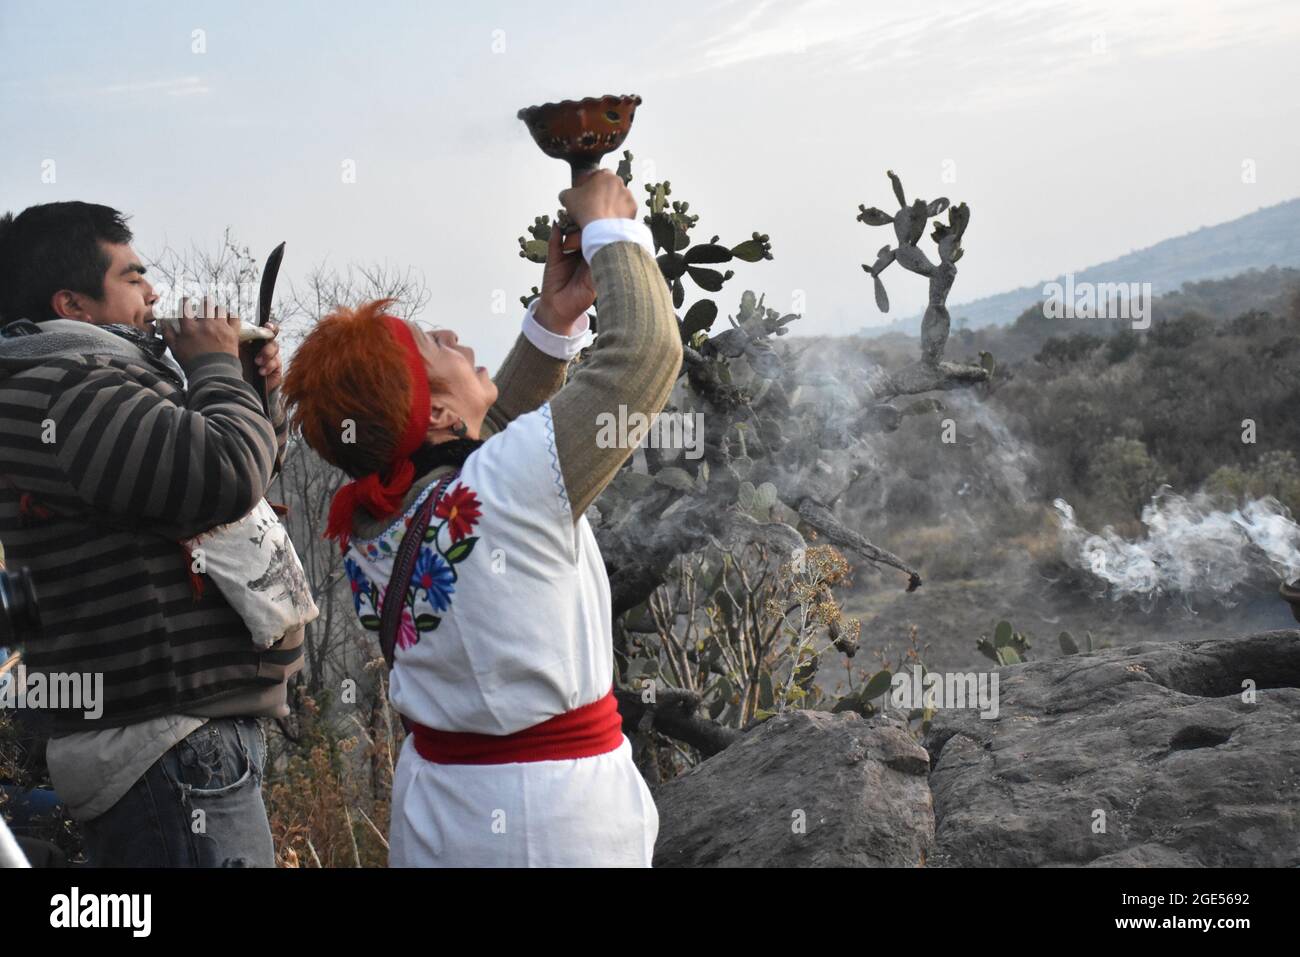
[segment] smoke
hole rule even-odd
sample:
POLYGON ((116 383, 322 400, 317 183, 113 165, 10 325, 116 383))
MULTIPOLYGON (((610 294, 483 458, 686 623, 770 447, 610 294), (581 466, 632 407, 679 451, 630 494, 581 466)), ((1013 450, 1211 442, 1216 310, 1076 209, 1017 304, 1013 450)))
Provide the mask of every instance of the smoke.
MULTIPOLYGON (((726 442, 739 475, 757 488, 770 481, 791 509, 802 495, 829 506, 841 522, 930 574, 944 575, 977 563, 989 573, 1006 558, 996 546, 1005 536, 1005 525, 1029 504, 1038 463, 1031 447, 1017 438, 997 409, 962 389, 934 396, 877 397, 885 369, 872 352, 841 340, 798 340, 773 343, 783 366, 775 380, 743 355, 729 360, 729 383, 749 392, 759 413, 722 433, 725 420, 680 378, 668 403, 672 410, 687 416, 701 415, 710 448, 726 442), (780 446, 768 442, 767 425, 779 429, 780 446)), ((644 450, 637 449, 632 462, 598 498, 593 523, 603 553, 614 562, 644 560, 645 555, 668 551, 704 524, 711 525, 738 509, 735 487, 719 473, 696 484, 664 511, 644 450)), ((656 455, 663 468, 696 470, 678 449, 660 448, 656 455)), ((769 519, 794 524, 798 518, 788 509, 774 509, 769 519)), ((890 364, 911 360, 912 344, 890 364)))
POLYGON ((1162 489, 1143 510, 1141 520, 1147 531, 1141 539, 1126 540, 1108 526, 1095 535, 1078 525, 1072 507, 1062 499, 1055 500, 1067 562, 1099 578, 1112 599, 1135 598, 1147 610, 1161 597, 1172 597, 1190 605, 1205 598, 1231 607, 1235 592, 1242 587, 1283 579, 1290 581, 1300 576, 1300 525, 1293 521, 1287 509, 1272 497, 1254 500, 1230 511, 1215 507, 1215 499, 1203 492, 1189 498, 1162 489))
MULTIPOLYGON (((972 434, 976 441, 978 473, 973 477, 986 491, 1015 506, 1024 506, 1028 502, 1031 491, 1031 476, 1039 466, 1037 456, 1032 448, 1014 435, 1001 415, 995 408, 971 393, 952 392, 947 394, 946 403, 958 426, 959 432, 972 434)), ((970 483, 966 482, 956 491, 960 497, 971 493, 970 483)))

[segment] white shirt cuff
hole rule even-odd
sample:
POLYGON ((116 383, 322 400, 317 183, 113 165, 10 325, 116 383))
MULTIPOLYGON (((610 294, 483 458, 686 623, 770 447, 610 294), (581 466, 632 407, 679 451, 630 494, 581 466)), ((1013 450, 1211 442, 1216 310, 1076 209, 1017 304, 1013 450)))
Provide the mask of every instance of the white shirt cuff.
POLYGON ((557 359, 570 360, 592 341, 589 318, 586 312, 581 317, 573 335, 565 336, 552 332, 540 324, 535 317, 535 311, 541 300, 539 295, 529 305, 523 321, 522 331, 528 341, 545 354, 557 359))
POLYGON ((640 243, 653 257, 654 253, 653 237, 648 227, 640 220, 619 217, 595 220, 587 224, 582 231, 582 254, 589 264, 597 250, 613 242, 630 241, 640 243))

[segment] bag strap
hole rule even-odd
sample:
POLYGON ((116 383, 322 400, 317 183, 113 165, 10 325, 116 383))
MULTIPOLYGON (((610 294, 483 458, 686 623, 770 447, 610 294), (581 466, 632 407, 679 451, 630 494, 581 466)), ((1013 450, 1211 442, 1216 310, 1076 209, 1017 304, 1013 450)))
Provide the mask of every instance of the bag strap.
POLYGON ((393 667, 396 637, 406 593, 433 509, 448 484, 460 474, 456 471, 443 477, 413 517, 404 535, 395 557, 388 587, 382 600, 379 631, 381 650, 389 670, 393 667), (388 601, 390 594, 397 600, 388 601))

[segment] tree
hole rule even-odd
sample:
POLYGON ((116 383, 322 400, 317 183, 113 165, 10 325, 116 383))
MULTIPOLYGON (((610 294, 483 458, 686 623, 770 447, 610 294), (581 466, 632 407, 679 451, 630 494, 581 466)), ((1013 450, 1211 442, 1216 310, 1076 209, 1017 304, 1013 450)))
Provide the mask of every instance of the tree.
POLYGON ((1079 361, 1090 355, 1103 345, 1103 341, 1100 337, 1085 333, 1078 333, 1069 337, 1058 337, 1050 339, 1045 343, 1035 358, 1039 362, 1045 365, 1065 366, 1079 361))

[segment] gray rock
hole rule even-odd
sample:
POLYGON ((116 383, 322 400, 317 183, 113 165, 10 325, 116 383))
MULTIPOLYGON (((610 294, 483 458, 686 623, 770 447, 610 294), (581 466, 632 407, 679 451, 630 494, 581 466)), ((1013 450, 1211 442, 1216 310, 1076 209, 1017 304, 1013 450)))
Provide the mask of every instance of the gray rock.
POLYGON ((936 860, 954 866, 1300 866, 1300 630, 1180 643, 1144 643, 1125 648, 1000 668, 999 716, 987 721, 972 710, 939 710, 925 739, 934 765, 930 779, 936 814, 936 860), (1257 691, 1253 704, 1242 700, 1244 681, 1253 681, 1257 691), (1105 832, 1093 832, 1103 811, 1105 832))
POLYGON ((1195 868, 1204 866, 1194 854, 1180 852, 1159 844, 1142 844, 1092 860, 1086 866, 1092 868, 1108 867, 1127 868, 1167 867, 1195 868))
POLYGON ((934 817, 927 779, 929 755, 897 720, 882 717, 867 721, 856 714, 794 711, 780 714, 751 729, 723 751, 679 777, 652 789, 661 820, 653 866, 854 867, 919 866, 934 836, 934 817))

